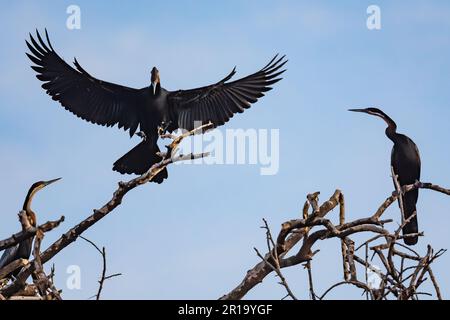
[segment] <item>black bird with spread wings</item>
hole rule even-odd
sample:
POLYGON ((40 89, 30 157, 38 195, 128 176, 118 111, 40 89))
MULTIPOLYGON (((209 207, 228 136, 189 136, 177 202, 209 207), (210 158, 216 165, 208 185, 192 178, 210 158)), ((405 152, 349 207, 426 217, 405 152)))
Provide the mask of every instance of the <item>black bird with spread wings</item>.
MULTIPOLYGON (((155 67, 151 70, 151 85, 140 89, 135 89, 96 79, 83 69, 75 58, 74 62, 75 68, 66 63, 55 51, 51 45, 47 31, 45 31, 47 44, 37 30, 35 39, 30 33, 30 41, 25 41, 30 51, 27 55, 34 64, 33 68, 37 73, 37 78, 45 83, 41 86, 55 101, 59 101, 64 108, 82 119, 99 125, 111 127, 117 124, 132 136, 139 130, 143 133, 143 141, 114 163, 113 169, 123 174, 143 174, 154 164, 161 160, 157 143, 158 137, 158 129, 161 125, 165 130, 173 131, 179 128, 189 130, 194 129, 194 121, 196 125, 211 122, 216 127, 224 124, 237 113, 241 113, 247 109, 267 92, 271 90, 270 86, 281 80, 280 75, 284 72, 283 67, 287 61, 282 57, 276 56, 260 71, 238 80, 229 81, 236 72, 234 68, 228 76, 214 84, 196 89, 169 91, 161 87, 159 70, 155 67)), ((165 169, 154 178, 155 182, 160 183, 168 176, 165 169)))

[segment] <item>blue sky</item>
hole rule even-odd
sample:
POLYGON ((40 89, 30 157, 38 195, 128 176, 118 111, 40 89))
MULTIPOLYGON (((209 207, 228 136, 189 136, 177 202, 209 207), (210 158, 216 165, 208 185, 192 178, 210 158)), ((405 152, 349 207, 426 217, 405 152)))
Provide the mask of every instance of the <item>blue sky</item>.
MULTIPOLYGON (((422 180, 450 187, 450 152, 446 142, 450 134, 450 89, 450 4, 446 1, 339 1, 229 1, 225 2, 195 1, 137 2, 125 5, 122 1, 97 2, 83 1, 13 1, 0 12, 0 138, 1 216, 0 239, 18 230, 17 215, 28 187, 35 181, 63 176, 63 180, 39 193, 33 206, 41 222, 64 215, 67 219, 59 229, 46 235, 44 245, 52 242, 65 230, 80 221, 111 197, 117 182, 125 178, 111 170, 112 163, 139 141, 116 129, 108 129, 83 122, 67 112, 45 94, 29 66, 24 39, 36 28, 48 28, 54 48, 69 63, 75 55, 85 69, 98 78, 134 87, 148 86, 150 67, 159 66, 163 86, 170 90, 195 87, 218 81, 236 65, 239 78, 262 67, 277 51, 289 57, 288 69, 282 81, 268 95, 246 112, 233 118, 224 128, 280 129, 280 172, 274 176, 260 176, 258 166, 173 166, 169 168, 170 178, 162 185, 149 184, 131 192, 119 208, 88 231, 84 236, 107 248, 109 272, 124 275, 105 284, 104 298, 167 299, 171 298, 214 299, 227 292, 240 282, 246 271, 259 260, 252 248, 265 249, 264 233, 259 227, 264 216, 276 232, 282 222, 298 216, 306 194, 320 190, 325 201, 337 187, 346 195, 348 219, 355 219, 372 214, 392 190, 389 166, 391 143, 384 135, 385 124, 378 119, 345 111, 352 107, 378 106, 398 122, 399 131, 410 136, 418 144, 422 158, 422 180), (366 9, 371 3, 381 6, 382 30, 370 32, 366 27, 366 9), (81 7, 81 30, 68 30, 66 9, 72 3, 81 7)), ((96 292, 101 259, 89 245, 80 240, 55 257, 57 286, 63 288, 65 298, 86 299, 96 292), (79 265, 82 271, 82 290, 68 290, 65 285, 68 265, 79 265)), ((418 207, 420 228, 426 235, 416 247, 424 253, 427 243, 436 248, 448 248, 450 198, 428 191, 421 191, 418 207)), ((341 277, 338 240, 319 244, 321 251, 313 261, 317 291, 322 292, 341 277)), ((271 274, 247 298, 282 298, 285 292, 271 274)), ((293 289, 300 298, 307 298, 307 276, 302 267, 285 271, 293 289)), ((446 255, 436 263, 434 271, 441 283, 444 296, 450 291, 450 279, 447 275, 450 257, 446 255)), ((331 298, 359 298, 361 292, 342 287, 331 298)), ((397 222, 401 219, 394 205, 385 215, 397 222)))

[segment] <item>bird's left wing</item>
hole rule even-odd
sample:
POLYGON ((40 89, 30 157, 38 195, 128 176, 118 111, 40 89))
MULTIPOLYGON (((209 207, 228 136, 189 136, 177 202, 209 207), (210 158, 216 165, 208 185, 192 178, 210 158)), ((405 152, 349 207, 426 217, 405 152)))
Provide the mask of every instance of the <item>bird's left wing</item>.
POLYGON ((269 87, 282 79, 278 77, 286 70, 279 70, 285 65, 287 61, 284 56, 279 59, 277 55, 263 68, 259 71, 246 77, 232 82, 228 82, 236 72, 234 68, 229 75, 215 84, 195 89, 174 91, 169 93, 168 99, 172 124, 171 129, 182 128, 188 130, 192 130, 196 121, 203 124, 208 122, 212 122, 214 127, 222 125, 237 113, 241 113, 248 108, 260 98, 264 96, 264 93, 273 88, 269 87))
POLYGON ((37 72, 37 78, 44 82, 42 86, 54 101, 59 101, 63 107, 77 116, 87 121, 104 126, 111 126, 118 124, 119 128, 129 129, 131 137, 135 132, 139 124, 139 106, 144 98, 145 90, 131 88, 100 80, 93 77, 80 66, 76 59, 74 61, 75 69, 68 65, 54 50, 51 44, 46 30, 47 45, 36 30, 37 41, 30 35, 30 42, 26 41, 28 47, 31 53, 26 53, 30 60, 36 65, 31 68, 37 72))
POLYGON ((0 269, 6 266, 15 260, 16 255, 19 247, 19 244, 15 244, 17 245, 8 248, 4 251, 0 259, 0 269))
POLYGON ((416 156, 418 161, 418 165, 416 169, 417 171, 418 180, 420 180, 421 170, 421 159, 419 150, 416 144, 413 142, 415 150, 416 156))

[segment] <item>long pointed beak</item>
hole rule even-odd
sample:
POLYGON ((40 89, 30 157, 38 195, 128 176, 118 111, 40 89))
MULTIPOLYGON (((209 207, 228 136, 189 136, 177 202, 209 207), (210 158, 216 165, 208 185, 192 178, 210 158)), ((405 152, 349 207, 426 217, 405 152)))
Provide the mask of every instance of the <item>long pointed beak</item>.
POLYGON ((361 112, 365 113, 366 112, 365 109, 348 109, 348 111, 355 112, 361 112))
POLYGON ((56 179, 50 180, 45 182, 45 186, 47 186, 62 179, 61 177, 56 179))

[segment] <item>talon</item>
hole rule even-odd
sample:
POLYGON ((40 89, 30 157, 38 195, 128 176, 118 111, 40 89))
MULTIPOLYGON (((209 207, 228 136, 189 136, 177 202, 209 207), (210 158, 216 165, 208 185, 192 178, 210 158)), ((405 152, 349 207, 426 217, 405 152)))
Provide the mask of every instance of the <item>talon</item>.
POLYGON ((158 135, 160 136, 164 135, 165 132, 164 131, 162 127, 160 126, 158 126, 158 135))
POLYGON ((168 128, 172 122, 173 121, 167 121, 169 122, 162 121, 160 126, 158 126, 158 131, 159 135, 164 135, 167 131, 168 128))
POLYGON ((140 137, 145 141, 147 140, 147 135, 142 131, 139 132, 135 134, 140 137))

